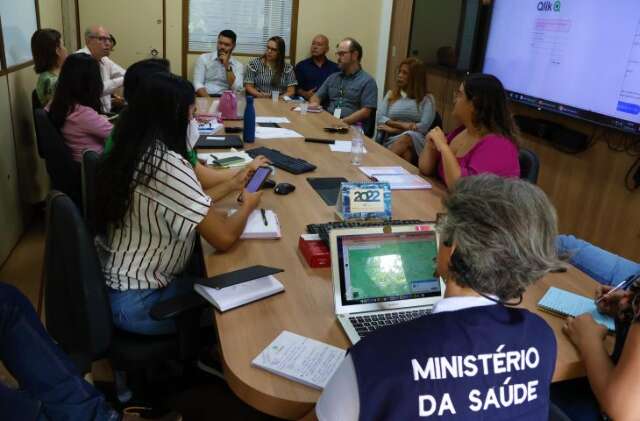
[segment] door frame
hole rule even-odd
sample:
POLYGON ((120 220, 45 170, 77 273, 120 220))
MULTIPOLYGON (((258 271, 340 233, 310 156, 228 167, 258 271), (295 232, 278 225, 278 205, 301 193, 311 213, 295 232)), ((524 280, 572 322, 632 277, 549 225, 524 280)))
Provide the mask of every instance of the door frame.
POLYGON ((389 34, 389 43, 386 60, 387 64, 383 90, 385 94, 392 87, 395 76, 396 68, 400 61, 408 56, 411 39, 411 33, 412 29, 415 4, 415 0, 394 0, 393 9, 389 34))

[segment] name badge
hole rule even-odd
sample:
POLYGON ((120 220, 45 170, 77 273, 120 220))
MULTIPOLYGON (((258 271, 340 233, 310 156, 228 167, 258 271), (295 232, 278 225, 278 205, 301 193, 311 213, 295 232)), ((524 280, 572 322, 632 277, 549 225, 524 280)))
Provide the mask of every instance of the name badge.
POLYGON ((341 108, 335 108, 333 114, 336 119, 340 119, 341 117, 341 108))
POLYGON ((340 192, 336 206, 337 211, 344 220, 357 219, 380 219, 387 220, 391 219, 391 191, 389 183, 364 182, 360 183, 349 182, 341 184, 340 192))

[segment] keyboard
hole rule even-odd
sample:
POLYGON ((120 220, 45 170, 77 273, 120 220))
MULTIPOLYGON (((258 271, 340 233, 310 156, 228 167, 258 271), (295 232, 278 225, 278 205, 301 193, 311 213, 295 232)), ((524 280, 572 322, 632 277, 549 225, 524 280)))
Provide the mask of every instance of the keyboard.
POLYGON ((422 309, 418 310, 410 310, 358 316, 349 316, 349 319, 357 332, 361 338, 381 327, 393 325, 409 321, 431 313, 431 309, 422 309))
POLYGON ((257 157, 259 155, 263 155, 269 159, 275 167, 294 174, 299 174, 309 172, 315 170, 316 166, 302 159, 293 157, 285 154, 275 149, 264 147, 258 147, 246 151, 247 154, 253 158, 257 157))
POLYGON ((336 221, 324 223, 307 225, 307 232, 311 234, 318 234, 321 240, 329 247, 329 237, 331 229, 367 227, 372 227, 388 225, 414 225, 427 223, 426 221, 409 219, 407 220, 392 220, 384 222, 382 221, 336 221))

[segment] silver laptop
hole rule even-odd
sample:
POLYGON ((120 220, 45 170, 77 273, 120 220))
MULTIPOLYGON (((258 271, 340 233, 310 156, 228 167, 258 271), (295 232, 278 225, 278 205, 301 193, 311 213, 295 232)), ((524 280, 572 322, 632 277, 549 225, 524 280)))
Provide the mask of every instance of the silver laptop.
POLYGON ((434 226, 429 224, 384 227, 366 227, 330 230, 330 244, 335 312, 338 319, 353 345, 367 334, 378 328, 404 322, 430 313, 434 304, 443 297, 444 285, 441 279, 435 275, 438 241, 434 226))

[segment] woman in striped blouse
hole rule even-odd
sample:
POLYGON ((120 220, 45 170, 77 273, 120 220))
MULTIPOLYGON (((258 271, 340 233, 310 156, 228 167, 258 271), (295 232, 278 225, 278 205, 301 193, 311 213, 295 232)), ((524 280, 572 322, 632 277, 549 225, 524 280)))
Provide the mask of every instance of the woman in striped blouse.
POLYGON ((418 157, 424 148, 425 135, 433 123, 436 110, 434 97, 426 91, 426 73, 424 64, 418 59, 412 57, 404 60, 400 63, 394 89, 387 93, 377 113, 377 123, 378 129, 377 140, 401 157, 410 162, 416 161, 418 157))
MULTIPOLYGON (((121 114, 113 135, 113 147, 102 163, 98 172, 96 225, 99 232, 96 243, 109 292, 114 322, 118 328, 135 333, 152 335, 173 333, 177 329, 173 320, 155 321, 148 313, 154 304, 191 290, 193 286, 193 279, 182 275, 194 249, 197 233, 218 250, 227 250, 237 241, 244 229, 248 217, 259 203, 261 194, 243 191, 243 201, 237 212, 228 217, 213 211, 210 187, 205 180, 200 181, 192 165, 187 161, 188 139, 187 131, 195 108, 195 92, 190 82, 169 73, 157 73, 146 78, 138 89, 129 105, 121 114)), ((241 189, 246 180, 239 180, 235 189, 241 189)))
POLYGON ((293 66, 289 63, 285 63, 285 42, 280 36, 274 36, 268 40, 265 54, 261 57, 256 58, 250 61, 246 67, 244 79, 244 84, 247 94, 259 98, 267 98, 271 97, 273 91, 278 91, 280 95, 292 96, 295 95, 295 87, 297 84, 293 66))

